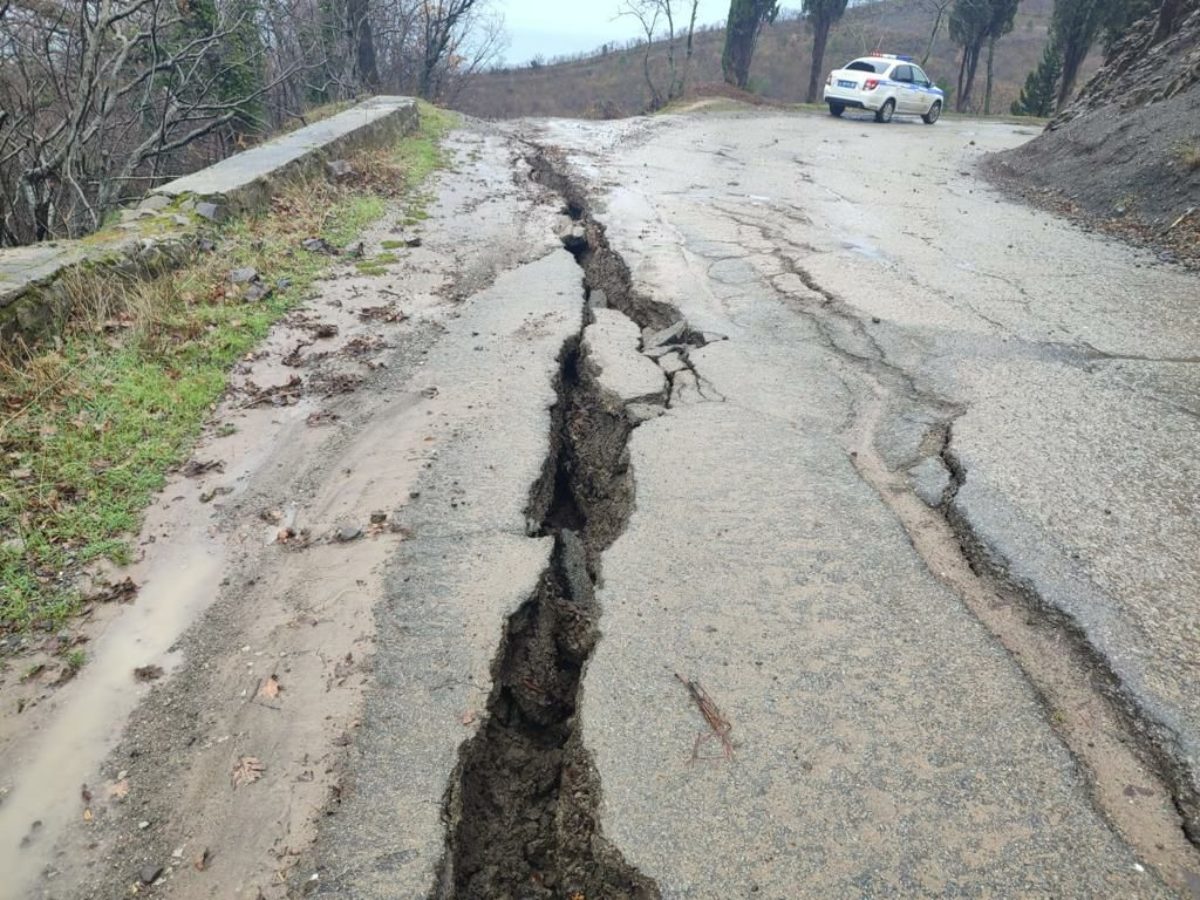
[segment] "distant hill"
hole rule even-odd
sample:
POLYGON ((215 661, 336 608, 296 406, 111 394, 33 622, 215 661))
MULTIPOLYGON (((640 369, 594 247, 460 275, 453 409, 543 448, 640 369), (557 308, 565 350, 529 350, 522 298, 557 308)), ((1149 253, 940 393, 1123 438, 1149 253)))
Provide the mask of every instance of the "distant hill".
MULTIPOLYGON (((480 74, 455 105, 471 115, 490 118, 532 116, 610 117, 638 114, 645 109, 648 96, 642 70, 643 47, 622 47, 582 58, 480 74)), ((932 16, 921 8, 918 0, 882 0, 851 8, 831 34, 825 62, 830 69, 877 46, 891 53, 923 55, 932 25, 932 16)), ((803 101, 811 59, 811 35, 803 21, 790 19, 765 28, 754 59, 751 88, 766 98, 787 102, 803 101)), ((992 112, 1006 112, 1043 52, 1053 0, 1022 0, 1014 30, 997 44, 992 112)), ((697 35, 693 84, 719 82, 724 29, 715 27, 697 35)), ((950 41, 944 22, 926 69, 943 90, 953 88, 957 77, 957 47, 950 41)), ((657 44, 652 51, 653 71, 665 72, 665 51, 657 44)), ((984 71, 981 64, 975 94, 982 107, 984 71)), ((1092 59, 1084 73, 1085 78, 1095 70, 1099 59, 1092 59)))

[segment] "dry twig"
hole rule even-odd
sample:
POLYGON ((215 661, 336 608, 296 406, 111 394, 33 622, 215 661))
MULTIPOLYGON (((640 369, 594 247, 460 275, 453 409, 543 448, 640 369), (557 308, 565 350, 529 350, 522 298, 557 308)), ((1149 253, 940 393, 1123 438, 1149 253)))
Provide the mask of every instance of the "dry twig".
POLYGON ((723 715, 715 703, 702 686, 696 680, 686 679, 676 672, 676 678, 685 686, 711 731, 699 733, 693 748, 692 759, 708 758, 713 759, 718 757, 700 757, 699 752, 701 744, 708 740, 719 740, 722 747, 722 759, 731 760, 733 755, 733 746, 730 736, 732 725, 723 715))

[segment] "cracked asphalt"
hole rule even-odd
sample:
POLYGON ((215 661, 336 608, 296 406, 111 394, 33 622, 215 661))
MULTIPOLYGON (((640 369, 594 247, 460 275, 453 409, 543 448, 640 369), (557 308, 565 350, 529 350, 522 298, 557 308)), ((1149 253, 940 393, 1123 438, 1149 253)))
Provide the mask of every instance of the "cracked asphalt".
MULTIPOLYGON (((958 894, 1153 895, 1165 889, 1130 848, 1138 836, 1114 833, 1093 781, 1115 776, 1082 765, 1039 698, 1043 687, 979 622, 914 549, 910 533, 856 468, 846 436, 870 399, 883 405, 871 442, 882 461, 949 516, 978 570, 1040 608, 1032 617, 1064 632, 1062 653, 1076 652, 1144 736, 1186 825, 1195 830, 1200 696, 1192 687, 1200 657, 1199 309, 1196 277, 1140 252, 1007 200, 974 174, 979 155, 1027 140, 1029 131, 1012 125, 952 120, 931 128, 797 115, 703 113, 644 124, 540 123, 538 139, 564 149, 643 294, 676 305, 692 326, 730 338, 692 352, 690 361, 715 390, 680 401, 635 432, 630 445, 638 498, 630 526, 604 558, 602 639, 583 680, 582 729, 604 785, 601 825, 633 865, 677 897, 958 894), (704 725, 672 677, 676 671, 702 682, 735 726, 736 762, 692 761, 689 749, 704 725)), ((1196 891, 1195 870, 1172 869, 1167 889, 1196 891)))
MULTIPOLYGON (((1196 275, 1007 199, 976 174, 980 155, 1028 140, 1027 127, 949 118, 934 127, 768 111, 701 109, 686 114, 612 122, 465 123, 448 141, 455 167, 440 174, 420 249, 402 255, 379 281, 349 273, 325 283, 299 318, 346 317, 388 302, 407 315, 380 338, 359 392, 320 406, 338 426, 313 428, 309 407, 240 415, 246 436, 216 447, 238 474, 238 492, 214 513, 175 512, 143 565, 190 572, 197 611, 157 636, 180 650, 167 679, 139 702, 103 767, 78 759, 41 842, 16 873, 45 897, 150 896, 277 898, 748 898, 933 896, 1200 897, 1200 694, 1193 687, 1200 664, 1200 316, 1196 275), (361 541, 285 549, 260 539, 262 511, 279 508, 319 536, 341 522, 387 522, 361 541), (80 779, 121 788, 88 825, 75 821, 80 779), (174 561, 191 546, 230 561, 219 575, 174 561), (253 672, 278 673, 283 691, 267 706, 246 685, 253 672), (256 784, 230 784, 230 766, 248 755, 265 766, 256 784)), ((296 342, 285 330, 270 339, 264 367, 296 342)), ((381 247, 391 220, 364 236, 381 247)))

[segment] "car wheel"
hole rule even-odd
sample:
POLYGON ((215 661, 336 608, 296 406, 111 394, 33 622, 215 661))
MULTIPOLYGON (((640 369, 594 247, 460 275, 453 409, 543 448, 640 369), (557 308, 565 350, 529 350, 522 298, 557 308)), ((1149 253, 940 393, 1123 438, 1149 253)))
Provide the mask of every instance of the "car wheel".
POLYGON ((830 114, 835 117, 841 117, 845 110, 845 105, 838 103, 830 102, 828 105, 830 114))
POLYGON ((891 121, 895 110, 895 101, 889 98, 880 109, 875 114, 875 121, 882 123, 887 123, 891 121))
POLYGON ((931 125, 937 122, 940 117, 942 106, 941 101, 935 101, 927 113, 922 116, 923 121, 927 124, 931 125))

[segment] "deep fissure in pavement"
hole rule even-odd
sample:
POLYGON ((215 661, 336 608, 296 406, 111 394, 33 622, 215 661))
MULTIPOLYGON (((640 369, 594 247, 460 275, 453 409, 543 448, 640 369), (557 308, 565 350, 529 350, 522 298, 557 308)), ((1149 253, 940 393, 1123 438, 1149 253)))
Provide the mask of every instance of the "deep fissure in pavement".
MULTIPOLYGON (((551 412, 550 449, 540 477, 532 487, 527 514, 532 537, 553 537, 552 559, 531 597, 509 618, 492 669, 493 686, 483 727, 464 747, 446 799, 447 850, 435 896, 469 898, 587 897, 638 900, 660 896, 656 885, 629 865, 601 832, 596 814, 601 795, 598 773, 584 744, 577 712, 585 667, 599 637, 595 588, 600 577, 601 555, 623 531, 634 504, 634 484, 627 443, 636 422, 619 400, 601 390, 584 354, 581 331, 563 346, 556 385, 557 401, 551 412)), ((583 193, 539 153, 530 158, 533 179, 562 195, 566 215, 579 226, 562 238, 584 271, 585 329, 591 318, 590 305, 602 292, 607 305, 624 313, 642 328, 658 329, 680 323, 678 310, 639 295, 631 288, 628 268, 606 243, 603 227, 589 215, 583 193)), ((682 325, 674 339, 682 347, 700 338, 682 325)))

